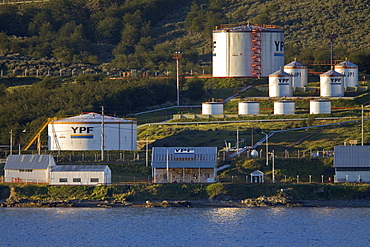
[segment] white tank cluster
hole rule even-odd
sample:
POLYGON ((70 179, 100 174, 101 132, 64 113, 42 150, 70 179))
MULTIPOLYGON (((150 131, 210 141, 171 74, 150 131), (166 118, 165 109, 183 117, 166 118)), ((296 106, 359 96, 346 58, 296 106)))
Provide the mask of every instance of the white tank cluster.
POLYGON ((279 70, 269 75, 269 97, 291 97, 293 96, 292 79, 292 75, 284 72, 282 69, 279 70))
POLYGON ((281 115, 288 115, 295 114, 295 102, 293 101, 283 100, 281 101, 275 101, 274 104, 274 114, 281 115))
POLYGON ((284 45, 284 31, 276 27, 264 26, 243 25, 241 26, 229 26, 218 28, 217 26, 213 31, 213 59, 212 63, 213 71, 213 77, 266 77, 284 65, 284 56, 285 52, 284 45))
POLYGON ((343 83, 345 88, 348 87, 357 87, 358 85, 358 66, 346 60, 334 66, 334 69, 335 71, 344 75, 344 83, 343 83))
POLYGON ((132 120, 106 116, 96 113, 87 113, 76 116, 59 120, 53 121, 48 124, 48 150, 74 150, 78 151, 91 150, 101 150, 103 142, 104 144, 104 150, 136 150, 137 130, 137 125, 136 121, 132 120), (104 132, 104 142, 102 136, 104 132))
POLYGON ((308 83, 308 70, 307 66, 295 60, 295 61, 292 62, 284 66, 284 71, 289 74, 292 75, 292 87, 306 87, 308 83))
POLYGON ((245 101, 243 102, 239 102, 238 105, 238 114, 241 115, 256 115, 260 114, 260 103, 256 101, 245 101))
POLYGON ((320 96, 323 97, 343 97, 344 95, 344 75, 335 71, 336 70, 330 70, 320 75, 320 96))
POLYGON ((331 112, 331 101, 329 100, 311 100, 310 103, 310 114, 330 114, 331 112))
POLYGON ((223 103, 217 102, 205 102, 203 103, 202 104, 202 115, 222 115, 223 113, 223 103))

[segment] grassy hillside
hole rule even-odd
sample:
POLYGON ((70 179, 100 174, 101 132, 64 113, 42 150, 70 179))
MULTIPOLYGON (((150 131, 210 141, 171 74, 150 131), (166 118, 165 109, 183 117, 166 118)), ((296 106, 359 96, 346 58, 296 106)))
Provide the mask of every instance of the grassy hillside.
MULTIPOLYGON (((0 56, 14 53, 31 56, 18 59, 1 58, 6 63, 0 66, 11 70, 24 69, 35 72, 34 64, 60 69, 73 68, 86 71, 87 66, 81 64, 94 64, 93 71, 106 71, 141 69, 164 72, 175 68, 172 56, 174 51, 183 51, 182 69, 187 72, 210 73, 212 32, 212 28, 221 24, 272 24, 282 26, 285 31, 286 62, 292 61, 295 57, 302 61, 315 60, 330 60, 328 35, 334 33, 338 36, 334 41, 334 59, 340 60, 346 58, 360 65, 360 70, 369 72, 370 37, 368 30, 370 19, 369 1, 333 1, 311 1, 307 0, 297 1, 269 0, 260 1, 252 0, 227 1, 213 0, 182 1, 180 5, 174 0, 108 1, 101 3, 93 3, 85 0, 71 1, 53 0, 44 3, 4 5, 0 5, 0 56), (71 65, 79 64, 78 68, 71 65), (30 61, 25 64, 22 60, 30 61)), ((325 71, 328 67, 315 69, 325 71)))

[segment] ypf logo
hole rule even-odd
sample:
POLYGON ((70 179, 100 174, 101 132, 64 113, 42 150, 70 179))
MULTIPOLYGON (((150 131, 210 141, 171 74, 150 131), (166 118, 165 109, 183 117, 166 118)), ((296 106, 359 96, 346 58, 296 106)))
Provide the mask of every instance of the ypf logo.
POLYGON ((71 134, 71 138, 82 138, 93 139, 93 134, 91 134, 93 131, 94 127, 71 127, 73 131, 73 134, 71 134))
POLYGON ((84 134, 84 133, 88 134, 93 131, 94 127, 71 127, 73 131, 74 134, 84 134))
POLYGON ((180 148, 176 149, 175 148, 175 153, 194 153, 194 149, 180 148))
POLYGON ((284 84, 289 83, 289 79, 285 78, 279 78, 278 80, 279 84, 284 84))
POLYGON ((341 78, 331 78, 331 83, 341 83, 341 78))
POLYGON ((284 42, 282 41, 274 41, 275 47, 275 51, 282 52, 280 51, 284 51, 284 42))

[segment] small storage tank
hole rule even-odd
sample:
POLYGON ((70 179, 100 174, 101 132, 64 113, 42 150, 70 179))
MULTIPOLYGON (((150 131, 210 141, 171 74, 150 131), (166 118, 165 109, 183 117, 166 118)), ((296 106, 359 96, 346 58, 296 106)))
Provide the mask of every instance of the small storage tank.
POLYGON ((292 80, 292 75, 286 73, 281 69, 268 76, 270 77, 269 78, 269 97, 291 97, 293 96, 292 83, 291 78, 292 80))
POLYGON ((344 87, 343 83, 344 79, 344 75, 337 72, 333 70, 329 70, 329 71, 320 75, 320 96, 323 97, 343 97, 344 95, 344 87))
POLYGON ((255 115, 260 114, 260 103, 255 101, 245 101, 243 102, 239 102, 238 105, 238 114, 241 115, 255 115))
POLYGON ((285 52, 284 43, 284 31, 275 26, 264 26, 244 25, 240 26, 232 25, 222 25, 213 29, 213 54, 212 61, 213 77, 266 77, 284 65, 284 56, 285 52))
POLYGON ((284 71, 287 73, 292 75, 292 87, 306 87, 308 82, 308 70, 307 66, 295 60, 295 61, 292 62, 284 66, 284 71))
POLYGON ((223 113, 223 103, 217 102, 204 102, 206 103, 202 103, 202 114, 205 115, 222 115, 223 113))
POLYGON ((287 101, 283 100, 285 101, 278 101, 274 102, 274 114, 286 115, 295 114, 295 102, 293 101, 287 101))
POLYGON ((344 87, 357 87, 358 85, 358 66, 346 60, 334 66, 334 69, 335 71, 344 75, 344 87))
POLYGON ((101 150, 102 142, 102 131, 104 134, 104 150, 136 150, 137 134, 137 124, 134 120, 105 116, 103 122, 103 115, 96 113, 86 113, 81 115, 54 121, 53 121, 48 124, 48 149, 51 150, 77 150, 75 151, 101 150), (102 126, 104 126, 104 131, 103 130, 102 126))
POLYGON ((310 103, 310 114, 330 114, 331 112, 331 101, 329 100, 311 100, 310 103))

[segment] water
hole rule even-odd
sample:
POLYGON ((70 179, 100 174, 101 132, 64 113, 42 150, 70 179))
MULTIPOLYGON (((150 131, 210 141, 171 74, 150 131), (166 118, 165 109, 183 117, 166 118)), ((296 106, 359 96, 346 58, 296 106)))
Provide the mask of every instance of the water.
POLYGON ((370 208, 189 208, 55 208, 0 208, 0 246, 329 246, 370 246, 370 208))

